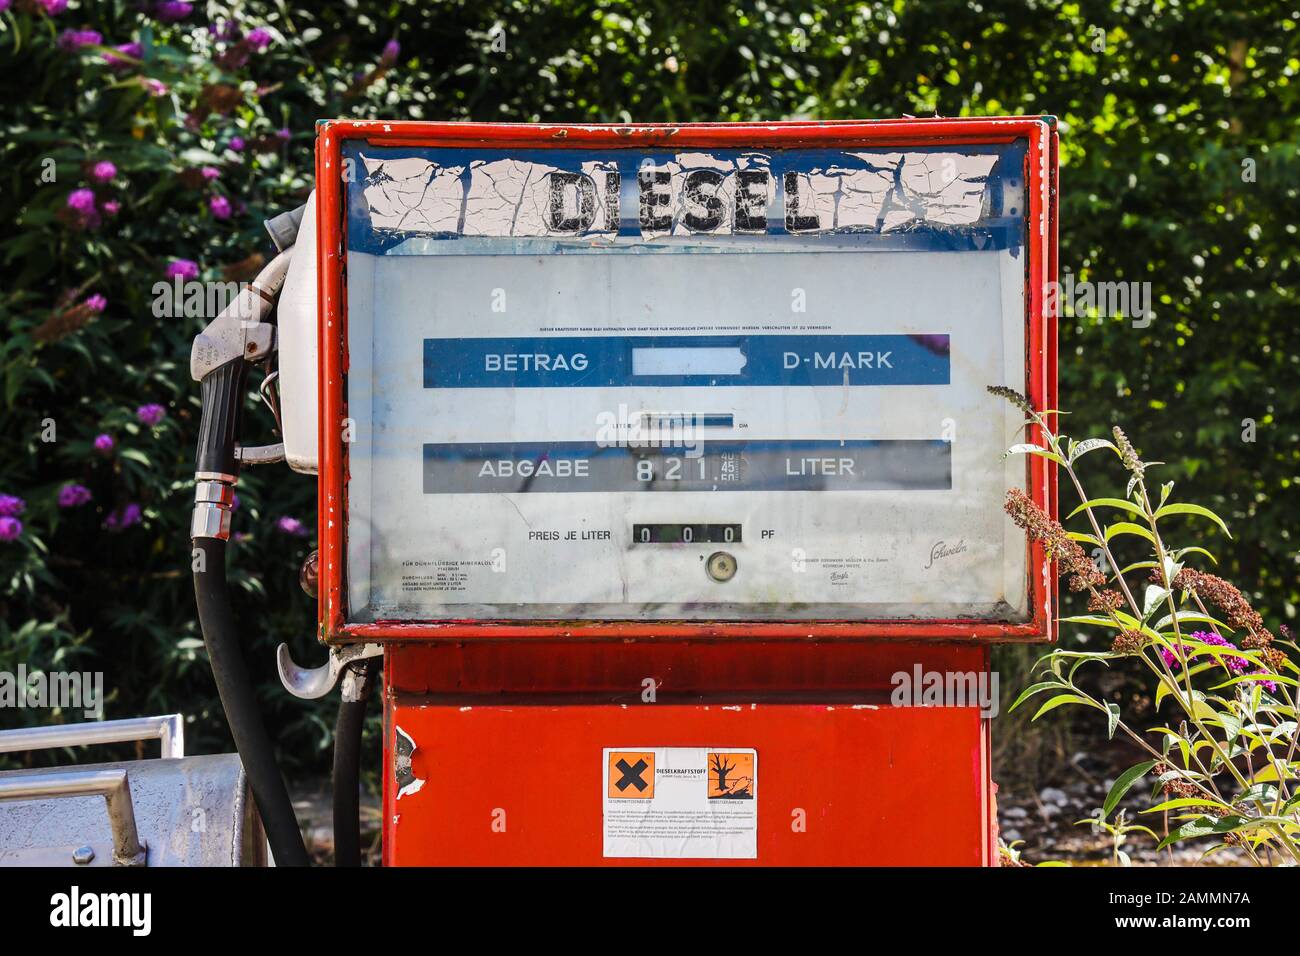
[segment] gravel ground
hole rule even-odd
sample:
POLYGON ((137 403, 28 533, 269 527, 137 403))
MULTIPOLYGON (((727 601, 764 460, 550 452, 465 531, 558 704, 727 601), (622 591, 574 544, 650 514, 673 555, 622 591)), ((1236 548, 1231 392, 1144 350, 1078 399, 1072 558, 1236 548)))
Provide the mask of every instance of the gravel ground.
MULTIPOLYGON (((1022 861, 1031 864, 1050 862, 1097 866, 1115 865, 1112 834, 1081 822, 1096 815, 1123 766, 1108 766, 1086 754, 1077 754, 1071 759, 1077 772, 1069 783, 1022 791, 1001 790, 998 795, 998 813, 1001 839, 1006 843, 1023 841, 1018 847, 1022 861)), ((1133 833, 1120 845, 1135 866, 1233 866, 1252 865, 1242 852, 1231 847, 1218 850, 1203 861, 1201 857, 1210 844, 1204 841, 1191 841, 1157 852, 1156 841, 1142 833, 1133 833)), ((1161 814, 1140 814, 1140 810, 1149 805, 1150 781, 1144 779, 1133 786, 1120 804, 1128 822, 1143 825, 1162 835, 1166 831, 1161 814)), ((1114 822, 1118 809, 1108 820, 1114 822)))
MULTIPOLYGON (((316 865, 333 866, 333 852, 332 798, 327 780, 291 784, 291 794, 295 810, 305 834, 308 851, 316 865)), ((378 866, 380 862, 380 806, 378 797, 363 792, 361 799, 362 846, 365 850, 365 865, 378 866)))

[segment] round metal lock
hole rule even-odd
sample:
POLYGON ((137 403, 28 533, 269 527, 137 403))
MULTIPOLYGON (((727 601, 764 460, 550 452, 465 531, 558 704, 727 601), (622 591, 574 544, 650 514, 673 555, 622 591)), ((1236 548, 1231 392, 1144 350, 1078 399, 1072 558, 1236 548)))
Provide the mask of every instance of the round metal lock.
POLYGON ((713 580, 720 582, 725 582, 730 580, 735 576, 738 566, 736 559, 730 553, 718 551, 709 556, 706 562, 706 571, 713 580))
POLYGON ((319 550, 313 550, 306 558, 301 568, 299 582, 302 589, 309 597, 314 598, 318 597, 319 575, 319 550))

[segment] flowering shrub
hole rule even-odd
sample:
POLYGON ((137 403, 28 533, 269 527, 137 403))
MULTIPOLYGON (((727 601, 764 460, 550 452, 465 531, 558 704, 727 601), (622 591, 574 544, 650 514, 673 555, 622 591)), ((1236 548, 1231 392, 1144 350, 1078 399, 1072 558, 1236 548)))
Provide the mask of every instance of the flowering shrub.
MULTIPOLYGON (((1105 716, 1108 737, 1122 733, 1150 757, 1120 774, 1092 824, 1119 836, 1141 831, 1157 837, 1159 849, 1190 838, 1207 840, 1207 855, 1225 846, 1237 846, 1256 864, 1300 863, 1300 761, 1297 757, 1297 666, 1283 648, 1298 649, 1285 624, 1278 639, 1239 589, 1219 576, 1189 566, 1190 560, 1216 560, 1200 545, 1173 546, 1168 521, 1186 516, 1209 520, 1227 536, 1228 526, 1209 508, 1172 500, 1174 482, 1165 482, 1154 495, 1147 482, 1158 463, 1144 461, 1121 429, 1113 429, 1113 440, 1093 438, 1077 442, 1056 431, 1020 396, 1006 388, 990 388, 1025 411, 1036 441, 1011 446, 1010 453, 1038 455, 1061 468, 1082 501, 1069 517, 1084 516, 1087 531, 1068 531, 1019 490, 1008 492, 1006 510, 1018 526, 1044 545, 1073 592, 1086 593, 1088 614, 1065 617, 1061 621, 1111 631, 1110 650, 1098 652, 1056 648, 1038 661, 1044 677, 1022 692, 1011 708, 1044 694, 1033 719, 1065 706, 1092 708, 1105 716), (1143 733, 1131 727, 1118 703, 1099 698, 1076 679, 1086 665, 1131 660, 1144 667, 1154 687, 1154 702, 1163 723, 1143 733), (1128 474, 1126 497, 1088 497, 1076 466, 1083 456, 1102 449, 1112 451, 1128 474), (1142 813, 1164 815, 1163 836, 1148 827, 1107 822, 1132 786, 1149 776, 1153 779, 1152 805, 1142 813), (1143 543, 1146 554, 1121 568, 1114 552, 1131 538, 1143 543)), ((1116 842, 1116 860, 1127 861, 1116 842)))
MULTIPOLYGON (((0 189, 0 254, 7 267, 0 316, 0 671, 104 670, 109 718, 185 710, 196 749, 229 748, 194 615, 188 535, 199 392, 188 375, 189 343, 211 314, 155 318, 154 286, 157 282, 250 280, 271 251, 262 220, 302 203, 311 185, 313 121, 320 115, 372 115, 401 77, 393 57, 388 77, 342 102, 355 76, 384 59, 392 25, 349 29, 350 41, 323 58, 309 48, 320 35, 307 14, 294 24, 278 3, 223 7, 180 2, 0 0, 0 112, 5 188, 0 189)), ((251 471, 242 476, 232 563, 241 620, 250 621, 250 665, 265 687, 275 687, 273 646, 287 638, 310 660, 314 606, 297 585, 298 570, 314 539, 314 481, 251 471)), ((270 694, 270 718, 290 743, 289 756, 309 756, 323 741, 326 715, 280 694, 270 694)), ((80 717, 39 710, 4 708, 0 727, 80 717)), ((246 421, 270 440, 271 421, 250 396, 246 421)))

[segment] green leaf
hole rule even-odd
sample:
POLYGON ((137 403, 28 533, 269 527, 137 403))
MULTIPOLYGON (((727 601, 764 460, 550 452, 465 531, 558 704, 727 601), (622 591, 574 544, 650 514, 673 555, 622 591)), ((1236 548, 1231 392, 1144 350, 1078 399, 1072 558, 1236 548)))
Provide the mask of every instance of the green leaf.
POLYGON ((1067 536, 1072 540, 1094 545, 1099 548, 1103 546, 1103 542, 1091 534, 1070 531, 1072 532, 1067 532, 1067 536))
POLYGON ((1186 823, 1179 827, 1159 843, 1157 850, 1161 849, 1185 839, 1231 832, 1239 828, 1245 822, 1245 818, 1236 815, 1223 818, 1213 823, 1206 822, 1209 818, 1203 817, 1196 820, 1186 823))
POLYGON ((1073 703, 1080 704, 1091 707, 1094 706, 1090 701, 1083 697, 1073 694, 1063 694, 1055 697, 1044 704, 1035 714, 1032 720, 1035 721, 1044 714, 1060 706, 1073 703))
POLYGON ((1107 497, 1101 497, 1088 500, 1072 511, 1067 519, 1072 518, 1089 508, 1105 506, 1126 511, 1136 517, 1142 517, 1144 513, 1140 508, 1131 502, 1123 499, 1107 497))
POLYGON ((1069 451, 1069 460, 1071 464, 1084 455, 1096 449, 1106 447, 1119 454, 1118 448, 1108 440, 1100 438, 1091 438, 1078 443, 1072 446, 1069 451))
POLYGON ((1022 444, 1024 443, 1011 446, 1004 455, 1009 456, 1015 454, 1031 454, 1050 459, 1063 467, 1067 464, 1065 460, 1055 453, 1048 449, 1034 444, 1022 444))
MULTIPOLYGON (((1300 682, 1292 678, 1275 674, 1261 674, 1257 673, 1238 676, 1210 688, 1210 690, 1216 690, 1235 685, 1249 682, 1266 680, 1291 686, 1300 686, 1300 682)), ((1240 656, 1234 654, 1230 656, 1240 656)))
POLYGON ((1108 616, 1094 615, 1078 615, 1059 619, 1061 623, 1072 623, 1085 624, 1105 627, 1116 628, 1120 627, 1115 620, 1108 616))
POLYGON ((1106 819, 1131 787, 1154 767, 1157 761, 1149 760, 1138 764, 1126 770, 1120 775, 1112 786, 1102 806, 1102 820, 1106 819))
POLYGON ((1139 536, 1154 544, 1155 539, 1150 530, 1142 526, 1129 522, 1118 522, 1106 528, 1105 533, 1105 539, 1108 543, 1112 538, 1128 534, 1139 536))
POLYGON ((1141 811, 1143 814, 1161 812, 1166 810, 1193 807, 1218 807, 1223 805, 1213 800, 1202 798, 1185 797, 1173 799, 1141 811))
POLYGON ((1212 511, 1199 505, 1184 503, 1165 504, 1154 513, 1156 521, 1168 515, 1179 514, 1190 514, 1210 518, 1220 527, 1228 538, 1232 537, 1227 525, 1219 516, 1212 511))
POLYGON ((1111 702, 1105 702, 1105 707, 1107 712, 1108 724, 1108 739, 1113 739, 1121 717, 1120 707, 1116 704, 1111 702))
MULTIPOLYGON (((1184 623, 1208 623, 1220 630, 1231 630, 1222 622, 1210 616, 1204 615, 1196 611, 1177 611, 1177 619, 1180 625, 1184 623)), ((1175 619, 1174 614, 1167 614, 1153 625, 1156 630, 1160 631, 1169 626, 1175 619)), ((1237 656, 1238 652, 1232 651, 1232 656, 1237 656)))
POLYGON ((1008 709, 1008 713, 1013 711, 1028 698, 1047 689, 1057 688, 1063 686, 1060 682, 1050 681, 1043 681, 1034 684, 1022 691, 1015 701, 1008 709))
POLYGON ((1127 566, 1119 572, 1121 575, 1126 574, 1134 570, 1156 568, 1158 565, 1156 561, 1150 560, 1133 563, 1127 566))
POLYGON ((223 161, 221 157, 207 150, 195 147, 184 150, 180 153, 180 158, 186 163, 190 165, 214 165, 219 164, 223 161))
POLYGON ((1155 585, 1148 585, 1144 594, 1143 611, 1143 621, 1149 619, 1156 609, 1164 602, 1171 592, 1162 587, 1155 585))

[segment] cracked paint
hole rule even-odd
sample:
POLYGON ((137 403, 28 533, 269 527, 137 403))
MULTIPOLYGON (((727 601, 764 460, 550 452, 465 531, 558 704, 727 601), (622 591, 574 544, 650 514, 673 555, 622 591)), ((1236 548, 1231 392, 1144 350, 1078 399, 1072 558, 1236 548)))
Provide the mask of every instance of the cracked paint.
POLYGON ((399 726, 395 726, 394 775, 398 788, 396 799, 415 793, 422 789, 426 782, 423 778, 416 777, 413 770, 412 759, 417 747, 412 737, 399 726))
POLYGON ((595 160, 581 163, 579 172, 568 172, 547 164, 514 159, 472 160, 463 165, 444 166, 421 157, 374 158, 361 155, 366 176, 361 188, 375 229, 417 234, 448 233, 466 236, 544 237, 616 231, 620 181, 615 163, 595 160))
POLYGON ((612 238, 630 233, 646 240, 667 236, 724 236, 764 234, 777 222, 789 233, 896 232, 927 226, 971 226, 989 214, 988 183, 1000 157, 996 154, 949 151, 843 152, 821 153, 802 168, 789 169, 789 154, 779 169, 771 153, 686 151, 666 156, 641 156, 632 175, 614 158, 589 158, 561 165, 510 156, 476 157, 459 149, 443 155, 464 155, 464 162, 445 164, 423 156, 359 155, 365 175, 359 186, 373 229, 391 234, 536 238, 612 238))

